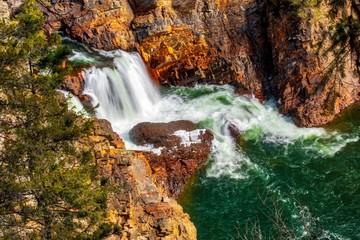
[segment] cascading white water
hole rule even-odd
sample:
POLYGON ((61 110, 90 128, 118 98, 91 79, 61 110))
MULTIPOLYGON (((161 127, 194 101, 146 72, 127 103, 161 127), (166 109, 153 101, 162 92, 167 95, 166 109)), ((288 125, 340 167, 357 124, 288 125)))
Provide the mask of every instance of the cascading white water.
POLYGON ((71 93, 67 91, 62 90, 58 90, 58 92, 62 93, 65 97, 67 101, 68 104, 68 108, 73 111, 75 111, 78 115, 82 115, 84 117, 90 117, 88 113, 85 111, 83 106, 80 100, 75 96, 71 93))
POLYGON ((100 68, 92 67, 84 72, 85 88, 83 93, 91 98, 93 106, 97 106, 97 117, 107 119, 113 123, 121 122, 126 119, 132 119, 138 115, 143 116, 150 114, 155 103, 159 101, 160 97, 159 91, 152 82, 143 63, 139 55, 134 53, 133 54, 118 50, 117 51, 105 54, 109 57, 113 57, 113 67, 106 67, 100 68))
POLYGON ((84 93, 90 97, 94 106, 98 105, 96 110, 98 118, 105 118, 111 122, 114 130, 118 133, 125 142, 128 149, 145 149, 131 143, 127 134, 133 126, 141 122, 168 122, 182 119, 192 121, 196 123, 200 122, 202 127, 210 129, 214 135, 212 157, 212 163, 208 169, 208 176, 215 177, 227 176, 238 179, 246 177, 246 173, 241 171, 244 164, 251 169, 257 168, 237 146, 228 129, 229 125, 235 126, 242 134, 244 139, 267 142, 273 144, 292 144, 296 141, 305 142, 309 139, 317 139, 310 144, 304 144, 303 149, 307 151, 315 151, 325 155, 333 155, 349 142, 358 141, 357 137, 342 136, 334 132, 328 132, 321 128, 315 128, 309 129, 296 127, 292 122, 280 115, 272 103, 262 104, 255 98, 246 96, 237 96, 231 86, 198 86, 191 88, 182 87, 173 89, 161 97, 159 91, 149 77, 145 67, 138 54, 133 54, 120 51, 107 52, 99 51, 103 57, 112 59, 112 66, 106 67, 92 67, 84 72, 85 86, 84 93))

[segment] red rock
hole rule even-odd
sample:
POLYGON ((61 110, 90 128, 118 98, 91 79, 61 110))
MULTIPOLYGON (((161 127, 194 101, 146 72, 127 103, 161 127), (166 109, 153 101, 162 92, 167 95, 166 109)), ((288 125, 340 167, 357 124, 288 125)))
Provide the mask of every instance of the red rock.
POLYGON ((176 145, 170 142, 172 141, 178 141, 178 138, 172 135, 175 131, 180 130, 192 131, 196 129, 196 124, 190 121, 182 120, 175 121, 168 123, 152 123, 148 122, 140 123, 135 126, 130 130, 129 135, 131 141, 138 145, 152 144, 156 147, 165 146, 171 147, 176 145))
POLYGON ((130 138, 140 145, 151 144, 158 148, 162 148, 161 153, 159 154, 152 152, 143 152, 148 160, 157 183, 165 189, 170 196, 177 197, 183 190, 185 184, 196 171, 200 165, 206 162, 211 150, 211 142, 214 136, 207 130, 199 131, 198 141, 192 143, 187 145, 182 143, 181 138, 173 134, 175 131, 182 130, 189 132, 196 130, 196 125, 189 121, 174 121, 176 122, 164 123, 141 123, 134 127, 130 132, 130 138))

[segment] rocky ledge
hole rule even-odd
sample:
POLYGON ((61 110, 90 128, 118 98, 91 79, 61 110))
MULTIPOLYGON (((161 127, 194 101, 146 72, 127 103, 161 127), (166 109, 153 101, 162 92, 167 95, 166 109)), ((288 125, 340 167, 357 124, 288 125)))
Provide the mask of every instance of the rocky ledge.
POLYGON ((154 176, 156 183, 164 189, 172 197, 177 197, 183 190, 185 183, 193 176, 200 165, 205 163, 211 151, 211 141, 214 139, 212 133, 205 129, 198 129, 196 125, 190 121, 181 120, 167 123, 151 123, 147 122, 136 125, 130 132, 130 138, 135 144, 142 145, 151 145, 155 148, 148 152, 143 152, 148 160, 154 176))
POLYGON ((78 143, 79 147, 90 150, 97 162, 100 176, 106 179, 116 190, 109 195, 108 206, 109 222, 118 226, 120 230, 107 238, 112 240, 121 239, 187 239, 196 239, 196 230, 194 226, 191 222, 188 214, 184 213, 181 206, 174 200, 160 187, 157 184, 154 176, 146 158, 142 152, 125 150, 124 145, 117 135, 113 131, 109 122, 105 120, 95 120, 95 126, 94 135, 78 143))

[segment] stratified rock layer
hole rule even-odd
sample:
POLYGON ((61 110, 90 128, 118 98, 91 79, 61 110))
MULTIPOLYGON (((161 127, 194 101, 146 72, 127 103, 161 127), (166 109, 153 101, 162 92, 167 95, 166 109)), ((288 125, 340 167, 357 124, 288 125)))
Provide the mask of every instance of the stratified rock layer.
POLYGON ((189 121, 182 120, 166 123, 151 123, 147 122, 136 125, 129 133, 131 140, 135 143, 141 145, 152 145, 155 149, 144 154, 148 160, 156 181, 157 185, 161 186, 172 197, 177 197, 183 190, 185 183, 193 176, 200 165, 206 162, 211 150, 211 143, 213 136, 208 130, 202 129, 197 129, 197 125, 189 121))

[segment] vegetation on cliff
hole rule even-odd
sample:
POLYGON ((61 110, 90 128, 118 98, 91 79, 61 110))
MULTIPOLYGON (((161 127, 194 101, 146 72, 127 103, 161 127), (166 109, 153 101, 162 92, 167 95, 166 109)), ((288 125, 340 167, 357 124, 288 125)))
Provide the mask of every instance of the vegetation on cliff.
POLYGON ((45 19, 42 14, 36 7, 33 1, 29 0, 21 7, 21 11, 12 19, 0 19, 0 79, 1 83, 0 96, 0 204, 0 238, 10 239, 76 239, 99 239, 104 229, 102 222, 105 216, 106 200, 106 190, 100 183, 97 176, 97 168, 89 153, 77 149, 75 142, 91 131, 91 121, 85 120, 80 120, 76 114, 68 109, 65 99, 61 98, 57 90, 60 86, 67 71, 59 65, 63 58, 68 52, 66 48, 59 45, 61 39, 58 35, 46 36, 41 29, 45 19))

